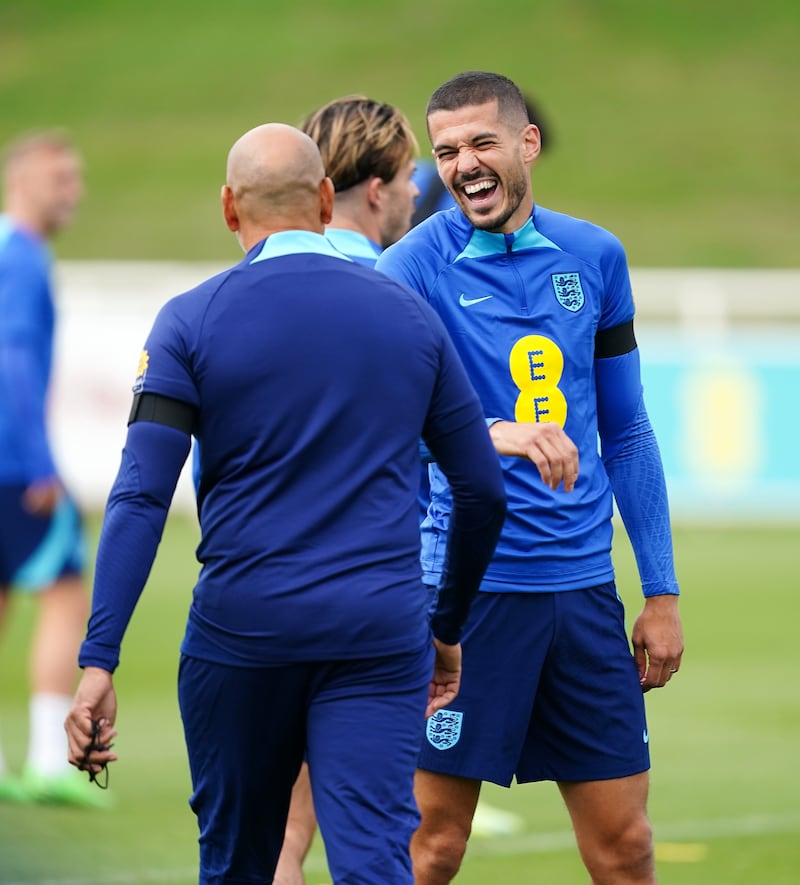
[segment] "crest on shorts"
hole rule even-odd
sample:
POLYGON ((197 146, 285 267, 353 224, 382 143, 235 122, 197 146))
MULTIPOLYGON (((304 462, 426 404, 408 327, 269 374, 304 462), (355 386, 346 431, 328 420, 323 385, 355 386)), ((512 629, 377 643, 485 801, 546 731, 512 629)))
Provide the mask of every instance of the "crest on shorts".
POLYGON ((551 274, 551 279, 557 300, 566 309, 572 312, 577 312, 582 308, 585 302, 585 297, 582 289, 580 276, 578 272, 551 274))
POLYGON ((454 746, 459 741, 463 717, 463 713, 442 709, 432 715, 427 721, 426 734, 428 742, 435 748, 439 750, 446 750, 454 746))

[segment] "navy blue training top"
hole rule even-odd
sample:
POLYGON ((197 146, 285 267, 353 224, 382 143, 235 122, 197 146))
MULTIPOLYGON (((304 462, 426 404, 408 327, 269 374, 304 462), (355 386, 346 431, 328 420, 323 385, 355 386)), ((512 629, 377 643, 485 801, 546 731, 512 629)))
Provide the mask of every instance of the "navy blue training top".
MULTIPOLYGON (((474 592, 491 554, 505 508, 501 474, 477 398, 442 324, 432 309, 407 288, 346 258, 316 233, 293 231, 274 234, 254 247, 240 264, 165 304, 145 344, 134 392, 168 397, 194 407, 201 458, 198 500, 201 540, 197 553, 201 565, 182 651, 204 659, 244 666, 390 654, 419 648, 429 640, 428 595, 421 585, 417 497, 419 472, 418 439, 422 437, 458 485, 473 517, 468 529, 489 538, 489 548, 469 565, 474 592)), ((146 428, 132 423, 120 471, 111 496, 99 547, 92 617, 79 663, 115 668, 121 639, 145 578, 138 563, 153 561, 159 527, 141 533, 133 551, 128 525, 157 511, 160 492, 144 490, 163 446, 138 442, 146 428)), ((464 606, 439 627, 456 642, 464 606)), ((164 451, 180 431, 163 427, 164 451)), ((453 566, 465 592, 463 555, 453 566)))

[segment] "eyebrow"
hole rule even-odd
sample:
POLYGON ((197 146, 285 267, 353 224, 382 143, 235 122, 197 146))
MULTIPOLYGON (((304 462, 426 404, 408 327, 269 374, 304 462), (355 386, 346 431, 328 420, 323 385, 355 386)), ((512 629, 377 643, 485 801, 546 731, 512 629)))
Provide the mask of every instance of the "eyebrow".
MULTIPOLYGON (((486 131, 488 132, 477 133, 465 143, 470 144, 474 144, 477 142, 488 139, 493 139, 495 140, 499 137, 497 133, 492 131, 486 131)), ((435 153, 443 149, 454 149, 454 145, 447 142, 441 142, 433 145, 433 152, 435 153)))

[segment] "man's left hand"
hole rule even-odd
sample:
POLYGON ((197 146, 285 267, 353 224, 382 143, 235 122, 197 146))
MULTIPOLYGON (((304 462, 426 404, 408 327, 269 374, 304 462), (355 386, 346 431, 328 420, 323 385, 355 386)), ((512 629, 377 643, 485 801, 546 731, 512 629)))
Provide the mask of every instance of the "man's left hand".
POLYGON ((664 686, 679 671, 684 647, 684 643, 681 622, 678 610, 678 596, 670 594, 647 597, 644 608, 636 620, 632 635, 634 655, 643 691, 664 686))

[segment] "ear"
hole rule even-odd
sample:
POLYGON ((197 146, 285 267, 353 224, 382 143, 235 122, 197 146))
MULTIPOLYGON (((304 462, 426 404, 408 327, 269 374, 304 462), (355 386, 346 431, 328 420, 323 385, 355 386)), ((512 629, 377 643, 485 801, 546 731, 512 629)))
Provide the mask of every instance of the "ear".
POLYGON ((540 153, 541 147, 541 137, 538 128, 535 124, 528 124, 523 131, 523 158, 526 163, 532 163, 540 153))
POLYGON ((227 227, 233 232, 238 232, 240 229, 240 225, 238 213, 233 192, 228 185, 223 185, 221 192, 221 198, 223 217, 227 227))
POLYGON ((324 227, 329 224, 332 218, 335 196, 335 189, 331 178, 326 176, 320 183, 320 219, 324 227))
POLYGON ((373 175, 367 180, 366 187, 366 192, 368 204, 373 208, 379 208, 381 200, 383 186, 385 183, 379 176, 373 175))

